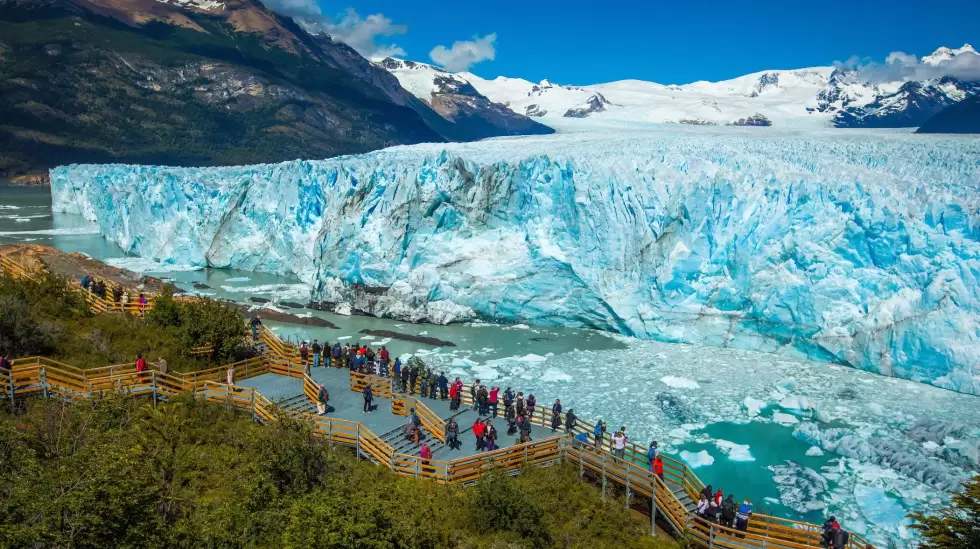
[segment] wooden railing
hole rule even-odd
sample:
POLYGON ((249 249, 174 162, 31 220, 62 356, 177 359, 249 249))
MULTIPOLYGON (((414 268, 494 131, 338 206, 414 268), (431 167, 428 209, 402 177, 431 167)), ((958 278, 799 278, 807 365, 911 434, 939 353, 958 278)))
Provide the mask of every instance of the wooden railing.
POLYGON ((414 397, 395 393, 391 395, 392 405, 392 413, 396 415, 405 416, 409 416, 411 409, 414 409, 416 414, 420 421, 424 430, 436 439, 442 442, 446 441, 445 431, 446 427, 446 422, 426 406, 423 401, 414 397))

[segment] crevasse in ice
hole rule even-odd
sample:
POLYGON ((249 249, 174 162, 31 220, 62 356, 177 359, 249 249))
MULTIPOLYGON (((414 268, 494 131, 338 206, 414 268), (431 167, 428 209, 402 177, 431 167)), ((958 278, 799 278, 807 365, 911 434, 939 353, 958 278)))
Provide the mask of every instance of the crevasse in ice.
POLYGON ((377 315, 445 323, 473 318, 552 325, 588 326, 649 339, 775 351, 850 364, 859 368, 979 395, 980 271, 980 142, 909 135, 840 134, 807 136, 683 131, 610 136, 564 135, 463 144, 399 147, 357 156, 256 166, 200 169, 116 165, 60 167, 52 171, 53 208, 96 220, 103 234, 133 254, 170 262, 294 274, 314 287, 314 299, 354 302, 353 284, 388 288, 366 306, 377 315))

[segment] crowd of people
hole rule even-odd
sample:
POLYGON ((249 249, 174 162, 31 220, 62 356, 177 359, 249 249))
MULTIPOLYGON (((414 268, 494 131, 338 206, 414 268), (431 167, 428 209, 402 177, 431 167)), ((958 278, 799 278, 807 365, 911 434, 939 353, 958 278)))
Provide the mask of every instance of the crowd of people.
MULTIPOLYGON (((404 365, 397 356, 393 361, 385 345, 376 350, 360 344, 322 345, 315 339, 311 346, 304 341, 300 347, 300 354, 306 368, 328 366, 347 368, 353 372, 390 378, 393 391, 435 400, 449 400, 452 412, 461 409, 465 385, 459 377, 449 381, 444 372, 429 367, 419 360, 410 360, 404 365)), ((531 442, 532 419, 537 411, 541 420, 546 412, 539 410, 535 395, 515 391, 510 387, 489 386, 478 379, 468 388, 472 407, 478 417, 471 426, 476 452, 493 451, 499 448, 500 435, 494 423, 501 415, 507 427, 506 436, 515 436, 515 444, 531 442)), ((697 515, 712 523, 741 532, 746 532, 753 512, 751 501, 747 498, 739 503, 732 494, 724 495, 721 489, 715 490, 709 485, 700 493, 696 511, 697 515)), ((578 417, 571 407, 562 416, 563 406, 559 398, 551 405, 550 424, 551 432, 561 431, 574 437, 574 443, 601 451, 606 445, 607 426, 603 420, 596 421, 591 437, 585 432, 576 432, 578 417)), ((432 459, 432 449, 423 438, 422 423, 415 409, 411 409, 403 432, 419 449, 419 455, 425 465, 432 459)), ((823 545, 829 549, 843 549, 849 537, 832 516, 824 526, 823 545)), ((636 461, 636 456, 625 456, 630 443, 624 425, 609 437, 608 446, 614 456, 620 459, 636 461)), ((658 443, 655 439, 648 447, 645 457, 652 473, 664 481, 664 462, 658 450, 658 443)), ((451 416, 445 424, 445 444, 451 450, 461 450, 460 424, 451 416)), ((373 395, 370 384, 364 384, 364 414, 372 410, 373 395)), ((327 398, 326 389, 320 385, 318 413, 325 413, 327 398)))
MULTIPOLYGON (((108 310, 125 310, 132 299, 129 292, 124 286, 100 279, 94 278, 86 275, 80 281, 81 286, 88 292, 103 300, 107 303, 108 310)), ((146 296, 142 293, 138 293, 135 302, 141 315, 145 315, 146 307, 148 302, 146 296)))

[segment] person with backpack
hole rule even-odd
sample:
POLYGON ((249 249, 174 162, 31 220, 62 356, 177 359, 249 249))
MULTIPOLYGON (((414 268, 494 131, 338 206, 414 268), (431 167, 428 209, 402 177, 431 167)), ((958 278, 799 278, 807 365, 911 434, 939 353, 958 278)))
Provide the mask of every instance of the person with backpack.
POLYGON ((697 516, 702 518, 706 518, 707 516, 709 505, 709 500, 701 493, 698 500, 696 508, 696 512, 697 516))
POLYGON ((651 442, 651 443, 648 449, 647 456, 648 461, 651 465, 651 468, 658 454, 658 444, 656 440, 651 442))
POLYGON ((504 415, 505 420, 508 426, 507 433, 508 436, 513 436, 517 431, 516 414, 516 410, 514 406, 510 405, 505 408, 504 415))
POLYGON ((395 386, 400 388, 400 379, 402 367, 401 365, 400 358, 397 356, 392 367, 392 378, 395 382, 395 386))
POLYGON ((737 506, 733 495, 729 494, 726 500, 722 503, 721 510, 721 525, 728 528, 732 528, 737 514, 737 506))
POLYGON ((489 415, 489 395, 486 386, 481 384, 477 393, 479 415, 484 416, 489 415))
POLYGON ((317 396, 317 415, 321 416, 326 414, 328 407, 329 394, 327 390, 323 384, 319 384, 319 390, 317 396))
POLYGON ((606 426, 603 420, 600 419, 596 424, 593 431, 594 437, 594 444, 596 449, 601 451, 602 447, 604 438, 604 434, 606 431, 606 426))
POLYGON ((560 401, 560 399, 556 399, 552 408, 551 429, 553 433, 560 427, 561 423, 561 417, 562 407, 560 401))
POLYGON ((412 364, 409 369, 409 380, 408 393, 414 396, 416 384, 420 374, 420 369, 418 365, 412 361, 408 361, 412 364))
POLYGON ((526 409, 526 403, 522 392, 518 392, 515 402, 516 412, 518 416, 524 416, 526 409))
POLYGON ((534 395, 530 394, 527 399, 526 403, 528 412, 530 418, 533 418, 535 410, 536 404, 536 399, 534 395))
POLYGON ((503 397, 503 401, 505 409, 513 404, 516 396, 514 392, 510 386, 504 392, 503 397))
POLYGON ((319 367, 321 358, 322 351, 322 347, 319 343, 315 338, 311 347, 311 351, 313 356, 313 363, 312 367, 315 368, 319 367))
POLYGON ((331 353, 331 361, 330 366, 338 368, 342 367, 341 363, 342 349, 338 341, 333 347, 331 353))
POLYGON ((410 380, 410 367, 406 364, 401 367, 401 392, 407 393, 410 380))
POLYGON ((437 399, 437 392, 439 377, 436 372, 434 368, 429 371, 429 393, 427 396, 431 399, 437 399))
POLYGON ((836 525, 831 542, 830 549, 845 549, 849 541, 849 533, 845 530, 841 528, 839 524, 836 525))
POLYGON ((369 383, 365 383, 363 394, 364 404, 362 413, 367 413, 371 412, 371 408, 373 400, 373 393, 371 387, 369 383))
POLYGON ((520 440, 521 443, 526 443, 531 441, 531 433, 532 425, 529 417, 525 414, 524 416, 519 416, 519 420, 521 423, 519 424, 520 440))
POLYGON ((459 443, 458 439, 459 431, 459 427, 455 419, 451 417, 446 424, 446 443, 450 450, 455 450, 459 449, 459 443))
POLYGON ((301 344, 299 348, 300 357, 302 362, 308 371, 309 366, 308 362, 309 354, 309 348, 305 339, 301 344))
POLYGON ((253 342, 258 342, 258 334, 259 328, 262 324, 261 315, 256 315, 256 317, 253 317, 250 322, 251 330, 252 332, 253 342))
POLYGON ((835 516, 831 516, 822 524, 821 545, 823 547, 829 547, 833 541, 834 531, 834 527, 838 524, 835 516))
POLYGON ((8 374, 12 372, 13 363, 12 362, 7 354, 2 354, 4 355, 0 355, 0 372, 8 374))
POLYGON ((569 409, 566 414, 565 423, 565 434, 572 435, 577 423, 577 417, 574 412, 574 409, 569 409))

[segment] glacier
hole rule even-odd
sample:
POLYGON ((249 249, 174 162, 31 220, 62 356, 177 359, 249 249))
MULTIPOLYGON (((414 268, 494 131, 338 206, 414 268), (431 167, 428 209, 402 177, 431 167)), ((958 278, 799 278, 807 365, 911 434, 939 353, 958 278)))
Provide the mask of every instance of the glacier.
POLYGON ((53 210, 83 215, 128 253, 167 263, 261 271, 297 277, 312 288, 312 298, 398 319, 444 323, 476 319, 596 328, 638 338, 765 351, 832 362, 972 394, 980 394, 980 194, 980 140, 887 133, 783 133, 736 129, 685 128, 496 139, 477 143, 416 145, 324 160, 238 167, 204 168, 115 165, 70 165, 51 170, 53 210))

